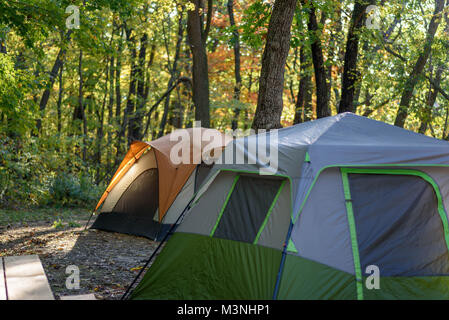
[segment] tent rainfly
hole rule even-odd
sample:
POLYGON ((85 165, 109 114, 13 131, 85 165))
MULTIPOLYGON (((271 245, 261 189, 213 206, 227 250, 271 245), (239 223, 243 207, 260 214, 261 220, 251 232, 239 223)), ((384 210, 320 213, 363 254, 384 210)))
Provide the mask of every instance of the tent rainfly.
MULTIPOLYGON (((170 225, 176 222, 178 217, 206 176, 212 166, 194 159, 194 154, 202 156, 219 156, 224 146, 230 141, 228 137, 214 129, 192 128, 184 130, 186 139, 175 141, 168 135, 147 143, 138 141, 131 144, 128 151, 96 207, 95 212, 101 207, 100 213, 90 228, 142 236, 155 240, 160 240, 169 229, 170 225), (170 157, 170 152, 176 144, 181 151, 180 156, 184 150, 190 152, 190 160, 177 164, 173 163, 170 157), (213 136, 221 138, 202 141, 201 137, 206 130, 208 130, 208 136, 213 136), (199 140, 195 135, 199 132, 199 140)), ((174 132, 176 138, 183 136, 174 132)))
MULTIPOLYGON (((215 164, 184 216, 183 220, 131 295, 130 299, 449 299, 449 232, 448 223, 449 201, 449 143, 349 113, 345 113, 278 130, 278 171, 270 176, 258 174, 261 164, 226 165, 215 164)), ((236 141, 225 148, 236 148, 248 156, 252 152, 243 144, 236 141)), ((249 142, 254 141, 258 136, 243 138, 249 142)))

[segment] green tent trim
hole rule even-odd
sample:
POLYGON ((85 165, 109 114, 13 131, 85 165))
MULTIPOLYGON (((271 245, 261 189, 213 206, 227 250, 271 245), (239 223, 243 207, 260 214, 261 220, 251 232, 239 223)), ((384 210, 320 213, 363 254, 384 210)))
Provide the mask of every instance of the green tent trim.
POLYGON ((287 253, 288 252, 298 253, 298 249, 297 251, 296 247, 291 239, 290 239, 288 243, 287 249, 287 253))
POLYGON ((356 230, 355 220, 353 211, 352 202, 348 177, 348 171, 342 168, 341 171, 344 193, 346 205, 347 215, 350 233, 351 244, 352 248, 354 264, 354 268, 356 277, 357 299, 359 300, 363 300, 363 292, 362 275, 358 245, 356 230))

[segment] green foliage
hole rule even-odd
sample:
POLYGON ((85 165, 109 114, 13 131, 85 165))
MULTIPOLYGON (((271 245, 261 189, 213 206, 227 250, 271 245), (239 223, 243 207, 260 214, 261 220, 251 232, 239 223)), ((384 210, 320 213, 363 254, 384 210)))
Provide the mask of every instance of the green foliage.
POLYGON ((54 26, 62 26, 64 11, 57 5, 59 1, 47 0, 29 0, 25 1, 0 1, 0 25, 6 26, 13 29, 25 40, 25 44, 29 47, 33 47, 35 43, 47 36, 50 29, 54 26))
POLYGON ((52 227, 55 229, 62 229, 64 228, 64 224, 61 219, 57 219, 59 220, 55 220, 53 223, 52 227))
POLYGON ((92 187, 92 183, 89 178, 83 175, 77 176, 65 173, 58 173, 52 180, 49 190, 49 204, 74 207, 77 206, 94 205, 95 201, 98 200, 101 190, 101 189, 92 187))
MULTIPOLYGON (((187 11, 194 8, 190 0, 171 1, 167 0, 15 0, 0 2, 0 41, 6 48, 6 54, 0 52, 0 207, 34 206, 93 207, 126 150, 128 129, 125 125, 145 113, 139 126, 149 123, 149 134, 142 139, 149 140, 157 136, 165 105, 164 101, 148 116, 150 108, 167 90, 176 51, 179 13, 183 12, 183 31, 176 76, 192 78, 192 56, 186 36, 187 11), (50 84, 50 72, 61 49, 65 52, 61 91, 57 74, 44 110, 38 107, 46 85, 50 84), (67 37, 65 8, 69 5, 80 6, 81 26, 67 37), (79 52, 82 51, 82 96, 85 122, 79 105, 80 97, 79 52), (140 62, 141 38, 145 33, 148 37, 145 60, 140 62), (138 100, 136 93, 139 88, 148 94, 147 101, 138 100), (142 63, 143 75, 133 75, 133 68, 142 63), (41 132, 36 129, 37 119, 42 119, 41 132), (130 91, 134 80, 134 94, 130 91)), ((222 130, 229 128, 239 110, 238 126, 242 128, 250 128, 258 97, 258 77, 274 0, 234 1, 235 28, 230 26, 226 0, 213 1, 214 11, 207 46, 209 72, 211 125, 222 130), (239 101, 235 100, 234 31, 239 32, 241 82, 239 101)), ((396 0, 379 3, 381 30, 374 30, 363 27, 359 32, 358 61, 359 80, 356 84, 356 114, 367 114, 374 119, 393 123, 405 84, 416 61, 421 54, 426 37, 426 30, 434 9, 434 0, 412 1, 396 0), (386 32, 399 17, 399 21, 392 29, 388 39, 384 39, 386 32)), ((282 125, 292 125, 300 81, 309 75, 312 106, 307 112, 309 120, 315 118, 316 97, 314 67, 312 61, 311 43, 320 40, 329 86, 332 115, 336 113, 340 98, 347 37, 354 1, 308 0, 305 6, 299 0, 291 31, 291 46, 285 71, 282 125), (307 22, 312 2, 316 12, 318 31, 308 32, 307 22)), ((434 78, 437 66, 444 66, 440 88, 449 93, 448 71, 449 53, 448 21, 444 15, 433 43, 431 55, 414 91, 405 128, 417 131, 424 117, 432 121, 425 134, 447 138, 449 130, 449 102, 439 93, 430 117, 423 112, 431 89, 428 78, 434 78)), ((170 96, 166 133, 176 127, 190 126, 195 116, 191 86, 185 83, 173 90, 170 96)), ((203 12, 201 17, 205 25, 207 15, 203 12)))
POLYGON ((32 101, 26 100, 26 95, 30 92, 33 87, 33 83, 30 76, 26 71, 15 68, 14 61, 10 55, 0 54, 0 116, 6 117, 6 126, 0 126, 0 133, 7 133, 22 134, 30 128, 33 112, 36 112, 36 104, 32 101))
POLYGON ((242 40, 250 46, 254 48, 259 48, 263 46, 264 40, 266 36, 268 26, 271 15, 272 6, 266 1, 261 0, 257 0, 247 8, 244 13, 245 18, 242 22, 241 26, 243 30, 242 36, 242 40))
MULTIPOLYGON (((92 208, 104 189, 104 185, 97 186, 87 173, 81 160, 60 151, 61 141, 54 137, 49 140, 33 138, 33 144, 22 144, 19 140, 0 135, 0 192, 0 206, 4 207, 29 206, 46 206, 50 205, 74 207, 75 206, 92 208)), ((74 141, 71 139, 66 142, 74 141)))

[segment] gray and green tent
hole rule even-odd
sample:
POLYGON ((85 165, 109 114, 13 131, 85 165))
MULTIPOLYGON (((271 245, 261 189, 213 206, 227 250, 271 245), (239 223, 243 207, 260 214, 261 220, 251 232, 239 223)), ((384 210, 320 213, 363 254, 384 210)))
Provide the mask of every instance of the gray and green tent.
MULTIPOLYGON (((449 230, 448 225, 449 199, 449 143, 349 113, 346 113, 278 130, 278 169, 274 175, 259 175, 262 163, 248 164, 216 164, 211 171, 186 212, 181 223, 132 294, 132 299, 449 299, 449 230), (372 265, 380 271, 380 288, 366 286, 372 279, 372 265)), ((257 139, 257 135, 236 140, 227 146, 249 159, 254 156, 249 143, 257 139)))

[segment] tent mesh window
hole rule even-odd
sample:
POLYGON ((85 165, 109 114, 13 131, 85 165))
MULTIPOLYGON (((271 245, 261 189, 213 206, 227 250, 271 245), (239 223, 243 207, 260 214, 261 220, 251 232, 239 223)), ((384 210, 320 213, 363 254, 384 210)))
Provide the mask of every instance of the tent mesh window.
POLYGON ((435 191, 430 184, 418 176, 404 175, 360 174, 348 174, 349 179, 362 272, 366 275, 366 267, 370 265, 378 266, 382 276, 420 276, 449 274, 449 264, 448 249, 445 241, 443 224, 438 211, 438 203, 435 191))
POLYGON ((122 195, 112 211, 115 212, 126 213, 131 216, 138 217, 145 219, 153 219, 153 216, 158 207, 158 169, 154 168, 143 172, 136 178, 122 195))
POLYGON ((283 181, 279 179, 262 178, 243 175, 239 177, 216 228, 214 237, 252 243, 255 239, 259 230, 263 223, 271 205, 283 181))

